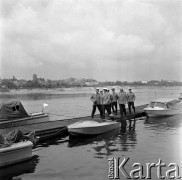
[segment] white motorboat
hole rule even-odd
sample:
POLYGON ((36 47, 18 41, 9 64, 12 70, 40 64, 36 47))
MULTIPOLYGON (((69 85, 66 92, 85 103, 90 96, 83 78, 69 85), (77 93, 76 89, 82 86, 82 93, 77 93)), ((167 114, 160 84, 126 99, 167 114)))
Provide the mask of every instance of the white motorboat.
POLYGON ((84 121, 80 121, 67 126, 68 130, 68 132, 72 135, 76 136, 81 135, 96 135, 108 132, 112 130, 117 129, 121 127, 121 124, 122 123, 113 121, 105 120, 101 122, 100 122, 93 120, 88 120, 84 121))
POLYGON ((17 100, 10 100, 10 101, 2 103, 0 106, 0 128, 4 128, 15 127, 30 124, 34 124, 43 122, 48 121, 50 120, 48 114, 43 112, 38 113, 28 114, 24 108, 21 102, 17 100))
POLYGON ((23 161, 27 160, 31 158, 32 158, 32 151, 33 143, 30 141, 21 141, 23 142, 14 143, 6 147, 4 147, 0 148, 0 167, 6 166, 9 165, 23 161))
POLYGON ((168 116, 182 113, 182 101, 176 99, 166 98, 160 98, 155 100, 154 100, 150 102, 146 108, 144 108, 144 110, 147 114, 149 116, 168 116))

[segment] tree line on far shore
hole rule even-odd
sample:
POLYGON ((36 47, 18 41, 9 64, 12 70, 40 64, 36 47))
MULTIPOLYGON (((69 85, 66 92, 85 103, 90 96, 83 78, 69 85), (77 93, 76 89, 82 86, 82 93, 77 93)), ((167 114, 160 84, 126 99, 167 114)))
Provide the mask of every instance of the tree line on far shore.
POLYGON ((95 87, 114 86, 182 86, 182 82, 176 81, 163 80, 157 81, 159 80, 141 81, 135 81, 131 82, 123 81, 111 81, 99 82, 93 79, 84 79, 78 80, 75 78, 70 78, 68 82, 68 80, 46 80, 43 78, 39 78, 39 79, 35 81, 33 80, 27 80, 7 79, 1 79, 0 84, 0 88, 15 89, 25 88, 29 89, 36 88, 60 88, 79 87, 95 87))

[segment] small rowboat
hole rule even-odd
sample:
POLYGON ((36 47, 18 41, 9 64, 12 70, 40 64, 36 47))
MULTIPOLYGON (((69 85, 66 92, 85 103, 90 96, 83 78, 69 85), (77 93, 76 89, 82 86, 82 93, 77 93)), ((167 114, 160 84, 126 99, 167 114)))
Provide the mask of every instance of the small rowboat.
POLYGON ((21 141, 23 142, 13 143, 13 144, 6 147, 4 147, 0 148, 0 167, 6 166, 9 165, 23 161, 27 160, 31 158, 32 158, 32 151, 33 143, 30 141, 21 141))
POLYGON ((74 136, 85 135, 96 135, 108 132, 121 127, 121 123, 119 122, 111 121, 107 120, 100 122, 93 120, 88 120, 84 121, 80 121, 67 126, 68 130, 69 133, 74 136))

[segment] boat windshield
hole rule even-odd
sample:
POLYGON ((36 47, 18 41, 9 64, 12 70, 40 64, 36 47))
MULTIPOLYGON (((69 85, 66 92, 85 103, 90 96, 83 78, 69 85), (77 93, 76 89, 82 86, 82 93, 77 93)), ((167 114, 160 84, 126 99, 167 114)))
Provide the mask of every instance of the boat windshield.
POLYGON ((164 108, 166 107, 165 103, 157 102, 155 103, 155 107, 159 107, 164 108))
POLYGON ((149 102, 151 103, 147 106, 153 108, 157 107, 162 108, 168 108, 167 104, 162 102, 149 102))
POLYGON ((150 107, 154 108, 155 102, 150 102, 149 107, 150 107))

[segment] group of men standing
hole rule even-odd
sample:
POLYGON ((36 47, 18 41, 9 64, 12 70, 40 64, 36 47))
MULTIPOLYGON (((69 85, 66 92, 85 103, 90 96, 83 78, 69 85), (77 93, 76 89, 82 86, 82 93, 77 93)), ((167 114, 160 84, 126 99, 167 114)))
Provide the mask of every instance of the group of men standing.
POLYGON ((119 104, 120 113, 121 117, 124 115, 126 116, 126 110, 125 105, 127 102, 128 106, 130 115, 131 113, 131 107, 132 107, 135 114, 135 109, 134 102, 136 98, 135 94, 133 93, 131 89, 130 88, 128 93, 127 93, 122 89, 120 89, 119 93, 117 93, 115 92, 115 88, 112 88, 112 93, 109 92, 109 89, 105 88, 104 89, 99 91, 99 88, 96 88, 96 92, 93 94, 92 95, 90 99, 93 101, 93 107, 91 115, 92 119, 93 118, 96 111, 96 108, 98 108, 100 115, 101 118, 105 118, 105 111, 107 111, 108 117, 111 113, 112 110, 113 114, 117 114, 118 108, 117 110, 118 105, 116 104, 119 104))

